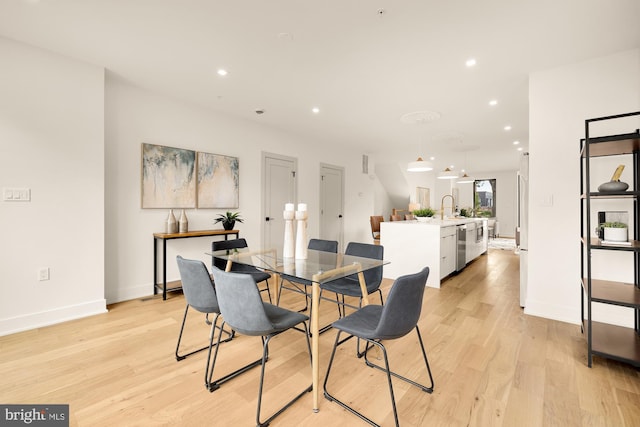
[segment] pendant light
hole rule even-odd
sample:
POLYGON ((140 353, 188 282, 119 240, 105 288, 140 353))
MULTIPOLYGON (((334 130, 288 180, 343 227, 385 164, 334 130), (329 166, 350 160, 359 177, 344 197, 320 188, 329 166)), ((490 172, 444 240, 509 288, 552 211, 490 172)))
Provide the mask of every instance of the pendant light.
POLYGON ((457 181, 457 183, 472 183, 476 180, 474 178, 469 176, 465 171, 462 176, 457 181))
MULTIPOLYGON (((457 181, 457 183, 473 183, 475 180, 466 173, 465 169, 462 169, 463 175, 457 181)), ((464 166, 466 169, 467 151, 465 149, 464 154, 464 166)))
MULTIPOLYGON (((439 112, 425 110, 421 111, 417 111, 403 115, 400 120, 403 124, 418 125, 424 125, 440 119, 441 115, 439 112)), ((433 170, 433 166, 432 162, 425 160, 419 156, 417 160, 409 162, 407 166, 407 172, 424 172, 433 170)))
POLYGON ((433 170, 433 166, 431 162, 423 160, 422 157, 418 157, 416 161, 409 162, 407 167, 407 171, 410 172, 422 172, 429 171, 433 170))
POLYGON ((437 177, 439 179, 454 179, 458 178, 458 174, 450 169, 449 167, 448 167, 443 170, 445 171, 440 172, 437 177))

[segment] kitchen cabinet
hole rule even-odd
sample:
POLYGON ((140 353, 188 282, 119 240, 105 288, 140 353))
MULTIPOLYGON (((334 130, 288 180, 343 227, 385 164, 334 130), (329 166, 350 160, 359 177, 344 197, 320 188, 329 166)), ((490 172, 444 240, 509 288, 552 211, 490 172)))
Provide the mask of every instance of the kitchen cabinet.
MULTIPOLYGON (((457 218, 455 219, 432 219, 427 222, 411 221, 385 221, 381 223, 381 237, 380 244, 384 246, 385 258, 389 263, 385 265, 383 274, 385 278, 394 279, 406 274, 412 274, 427 266, 431 268, 427 283, 429 287, 439 288, 443 278, 456 270, 457 242, 456 230, 458 226, 473 223, 482 223, 482 220, 469 218, 457 218)), ((469 259, 467 263, 473 260, 469 259)))
POLYGON ((440 230, 441 235, 440 252, 441 259, 440 262, 440 279, 444 278, 455 271, 456 265, 456 254, 457 250, 456 245, 457 245, 456 236, 456 226, 450 226, 448 227, 442 227, 440 230))
POLYGON ((587 364, 591 367, 594 356, 612 359, 640 367, 640 215, 638 202, 640 198, 640 131, 596 138, 590 135, 591 127, 597 124, 601 127, 615 126, 614 121, 621 120, 626 124, 631 116, 639 116, 640 112, 624 114, 585 120, 585 138, 580 142, 581 154, 580 166, 581 178, 581 271, 582 331, 586 338, 588 350, 587 364), (598 212, 610 210, 613 202, 617 208, 620 204, 628 210, 630 242, 616 244, 604 243, 596 234, 598 212), (626 191, 597 191, 599 183, 593 182, 592 171, 597 170, 598 162, 603 162, 608 156, 621 156, 613 159, 632 165, 632 182, 626 191), (621 325, 619 319, 609 313, 616 310, 633 325, 621 325), (622 270, 629 273, 630 280, 619 280, 622 270), (597 262, 599 256, 610 257, 608 263, 597 262))

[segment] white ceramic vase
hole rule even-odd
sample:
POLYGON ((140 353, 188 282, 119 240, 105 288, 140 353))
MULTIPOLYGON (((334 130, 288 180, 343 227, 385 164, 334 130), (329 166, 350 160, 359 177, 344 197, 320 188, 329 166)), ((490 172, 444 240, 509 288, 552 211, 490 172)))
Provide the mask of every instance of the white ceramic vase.
POLYGON ((184 209, 182 209, 181 215, 179 219, 179 231, 180 233, 184 233, 188 232, 188 220, 184 209))
POLYGON ((169 214, 166 221, 166 233, 170 234, 177 233, 178 231, 178 224, 174 215, 172 209, 170 209, 169 214))

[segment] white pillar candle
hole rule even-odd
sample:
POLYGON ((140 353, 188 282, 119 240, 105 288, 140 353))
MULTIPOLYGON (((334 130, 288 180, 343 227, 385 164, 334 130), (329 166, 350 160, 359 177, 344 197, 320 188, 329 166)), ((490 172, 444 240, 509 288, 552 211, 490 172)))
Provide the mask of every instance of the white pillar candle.
POLYGON ((304 204, 305 210, 299 210, 295 213, 295 217, 297 221, 296 237, 295 252, 295 259, 307 259, 307 247, 308 243, 307 232, 307 223, 308 213, 306 210, 306 206, 304 204))
POLYGON ((294 204, 292 203, 286 203, 285 206, 285 211, 294 211, 294 204))
POLYGON ((299 203, 298 206, 298 211, 307 211, 307 204, 303 203, 299 203))
POLYGON ((285 221, 284 237, 283 258, 293 258, 295 254, 295 250, 294 247, 295 243, 294 238, 294 230, 293 221, 295 217, 295 212, 292 210, 285 210, 283 213, 283 217, 285 221))

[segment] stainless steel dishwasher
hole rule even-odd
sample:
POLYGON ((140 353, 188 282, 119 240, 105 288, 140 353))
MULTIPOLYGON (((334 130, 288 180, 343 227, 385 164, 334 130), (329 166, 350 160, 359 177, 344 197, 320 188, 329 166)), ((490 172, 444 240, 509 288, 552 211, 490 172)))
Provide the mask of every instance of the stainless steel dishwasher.
POLYGON ((457 245, 456 268, 456 272, 461 271, 465 267, 466 263, 466 249, 467 229, 467 225, 457 225, 457 245))

